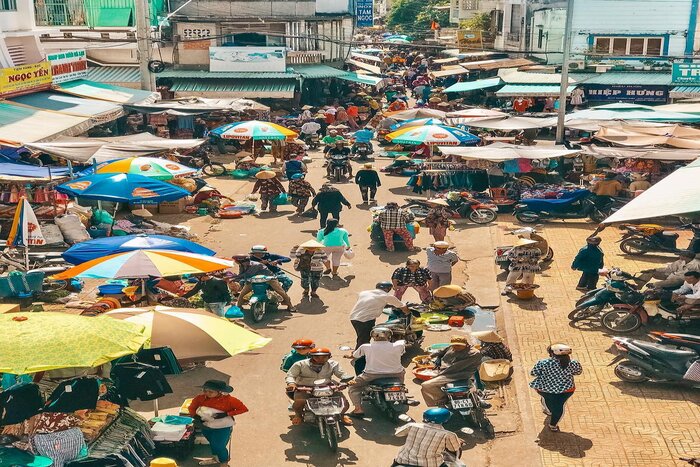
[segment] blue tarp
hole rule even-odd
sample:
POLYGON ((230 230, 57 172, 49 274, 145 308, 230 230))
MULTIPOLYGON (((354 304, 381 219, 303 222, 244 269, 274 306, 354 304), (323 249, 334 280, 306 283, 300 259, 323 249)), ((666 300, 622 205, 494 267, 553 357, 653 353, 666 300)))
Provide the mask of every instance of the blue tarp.
POLYGON ((531 209, 536 210, 549 211, 553 210, 558 211, 565 210, 570 205, 590 195, 590 191, 581 189, 563 193, 561 198, 549 199, 532 198, 530 199, 521 199, 519 203, 526 204, 531 209))
POLYGON ((29 164, 6 162, 0 162, 0 176, 8 176, 34 178, 42 178, 44 179, 65 177, 69 175, 69 169, 64 167, 41 167, 29 164))

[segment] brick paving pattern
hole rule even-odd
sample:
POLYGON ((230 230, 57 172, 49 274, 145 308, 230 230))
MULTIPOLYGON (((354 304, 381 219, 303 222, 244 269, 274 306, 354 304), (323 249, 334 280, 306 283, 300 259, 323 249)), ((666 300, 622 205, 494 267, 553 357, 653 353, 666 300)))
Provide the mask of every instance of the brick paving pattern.
MULTIPOLYGON (((577 221, 555 222, 544 225, 543 234, 555 251, 555 261, 537 277, 537 298, 529 302, 508 298, 517 336, 509 336, 510 340, 517 339, 524 368, 529 371, 537 360, 546 356, 546 346, 553 342, 565 342, 574 348, 573 356, 583 364, 584 372, 577 380, 577 390, 567 406, 566 413, 560 424, 562 433, 551 433, 546 427, 539 399, 533 390, 529 395, 529 399, 539 432, 538 440, 543 465, 548 467, 599 466, 647 466, 661 467, 683 465, 677 458, 683 456, 700 456, 700 391, 650 383, 639 385, 624 383, 613 374, 613 366, 607 366, 616 354, 611 339, 596 322, 572 328, 567 317, 580 293, 575 289, 580 273, 569 268, 574 257, 594 228, 593 224, 577 221)), ((628 258, 619 249, 620 230, 610 227, 601 233, 606 267, 617 266, 631 273, 670 261, 671 257, 628 258)), ((514 224, 501 221, 498 229, 492 230, 494 244, 503 245, 511 244, 513 236, 505 234, 514 224)), ((687 238, 682 236, 678 244, 687 245, 687 238)), ((645 336, 643 328, 635 337, 645 336)))

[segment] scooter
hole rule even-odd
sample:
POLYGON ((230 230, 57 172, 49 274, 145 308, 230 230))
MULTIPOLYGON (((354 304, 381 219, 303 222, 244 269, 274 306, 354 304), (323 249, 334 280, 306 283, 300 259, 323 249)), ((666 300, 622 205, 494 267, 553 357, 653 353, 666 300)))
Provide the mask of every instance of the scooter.
POLYGON ((357 142, 353 145, 352 152, 355 156, 357 161, 365 161, 369 160, 369 155, 373 153, 372 149, 369 143, 361 142, 357 142))
POLYGON ((315 380, 313 386, 299 386, 295 389, 299 391, 309 392, 311 396, 306 402, 303 412, 302 418, 305 423, 313 424, 318 427, 321 438, 326 440, 331 450, 335 452, 338 448, 338 441, 341 436, 340 429, 340 421, 342 417, 342 412, 344 408, 344 399, 336 393, 347 388, 347 384, 343 383, 337 383, 327 380, 315 380))
POLYGON ((601 270, 599 274, 606 278, 603 286, 588 292, 578 299, 576 303, 576 307, 569 313, 568 318, 573 322, 581 321, 597 315, 615 305, 633 302, 637 298, 638 288, 632 281, 635 277, 630 274, 626 273, 617 268, 613 268, 610 270, 601 270))
POLYGON ((630 292, 627 300, 623 303, 613 306, 613 310, 607 311, 601 318, 601 325, 611 332, 620 333, 629 333, 650 322, 659 322, 663 320, 670 322, 700 322, 700 312, 696 311, 691 311, 680 315, 676 309, 675 305, 648 296, 640 292, 630 292))
POLYGON ((423 324, 416 323, 415 319, 421 316, 419 310, 409 306, 410 314, 405 314, 399 310, 389 307, 384 310, 389 314, 386 322, 378 324, 376 327, 388 328, 392 331, 391 342, 395 342, 399 340, 405 341, 407 347, 412 347, 419 348, 424 339, 423 332, 427 327, 423 324))
POLYGON ((349 157, 342 155, 331 155, 329 163, 331 164, 330 171, 331 176, 331 180, 335 180, 336 182, 340 182, 342 178, 347 176, 348 172, 347 163, 349 157))
POLYGON ((319 148, 320 146, 320 139, 318 133, 314 133, 312 134, 304 134, 303 139, 304 142, 308 145, 310 149, 315 150, 319 148))
POLYGON ((399 378, 380 378, 372 381, 367 385, 363 392, 363 400, 369 401, 375 407, 387 415, 390 420, 397 422, 411 419, 406 414, 409 408, 407 390, 405 385, 399 378))
MULTIPOLYGON (((540 249, 542 253, 541 262, 549 262, 553 260, 554 252, 545 238, 537 234, 537 230, 532 227, 524 227, 524 228, 513 230, 510 234, 515 235, 519 238, 528 238, 539 242, 543 245, 540 249)), ((510 260, 508 260, 508 254, 513 247, 509 245, 507 246, 499 246, 494 249, 495 263, 503 270, 508 270, 510 264, 510 260)))
POLYGON ((588 218, 596 223, 600 223, 612 213, 615 202, 608 197, 600 198, 587 190, 577 190, 566 194, 566 197, 555 199, 521 199, 514 209, 514 214, 517 220, 523 223, 535 223, 550 219, 581 219, 588 218))
POLYGON ((483 431, 488 440, 495 438, 495 430, 485 412, 482 400, 486 395, 482 393, 472 386, 468 380, 445 384, 441 389, 447 397, 447 401, 444 405, 445 408, 469 424, 483 431))
POLYGON ((622 337, 614 337, 613 341, 616 348, 621 352, 609 365, 617 364, 614 370, 615 374, 623 381, 633 383, 641 383, 649 381, 664 382, 672 382, 696 387, 700 387, 700 380, 689 379, 697 372, 690 370, 691 366, 700 366, 700 358, 695 351, 678 350, 658 344, 622 337))
POLYGON ((249 279, 252 290, 252 294, 248 301, 251 312, 251 316, 254 322, 260 322, 267 311, 276 311, 279 305, 279 298, 269 285, 269 281, 277 279, 280 283, 285 291, 289 290, 293 282, 284 274, 282 273, 275 277, 262 275, 254 276, 249 279))
MULTIPOLYGON (((672 253, 678 254, 682 249, 677 247, 677 241, 679 237, 677 233, 664 230, 663 226, 652 224, 635 225, 627 224, 623 224, 619 227, 626 231, 618 242, 620 243, 620 248, 624 253, 632 255, 640 255, 653 252, 672 253)), ((682 229, 692 230, 693 236, 687 249, 700 254, 700 225, 696 224, 686 224, 680 227, 682 229)))
MULTIPOLYGON (((468 219, 477 224, 484 225, 494 222, 497 218, 498 207, 494 204, 487 204, 469 197, 461 196, 459 200, 454 201, 446 198, 445 201, 449 204, 448 211, 453 218, 463 218, 468 219)), ((417 217, 425 217, 434 206, 422 199, 406 198, 409 203, 402 207, 408 209, 417 217)))
POLYGON ((688 334, 684 334, 658 331, 653 331, 648 334, 648 336, 658 343, 664 345, 673 346, 679 349, 687 349, 694 350, 700 357, 700 336, 688 334))

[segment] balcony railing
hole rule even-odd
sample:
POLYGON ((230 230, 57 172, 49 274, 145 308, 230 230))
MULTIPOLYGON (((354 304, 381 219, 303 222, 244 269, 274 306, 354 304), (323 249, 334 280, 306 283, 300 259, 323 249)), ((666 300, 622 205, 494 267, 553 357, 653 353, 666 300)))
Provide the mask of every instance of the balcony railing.
POLYGON ((35 16, 36 24, 40 26, 88 26, 88 13, 85 8, 83 0, 59 0, 55 1, 35 0, 35 16))
POLYGON ((287 54, 287 64, 298 64, 319 63, 323 61, 324 57, 324 53, 320 51, 289 51, 287 54))

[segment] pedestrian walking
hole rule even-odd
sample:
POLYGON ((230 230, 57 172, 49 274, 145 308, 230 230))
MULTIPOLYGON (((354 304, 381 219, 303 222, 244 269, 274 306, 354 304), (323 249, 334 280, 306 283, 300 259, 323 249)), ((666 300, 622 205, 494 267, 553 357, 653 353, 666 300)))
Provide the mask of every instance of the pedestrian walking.
POLYGON ((418 293, 422 303, 429 303, 431 299, 430 283, 431 277, 430 271, 426 268, 421 266, 420 260, 415 259, 408 259, 404 267, 400 267, 395 270, 392 275, 392 282, 394 289, 394 294, 396 298, 401 299, 408 288, 413 288, 418 293))
POLYGON ((262 211, 267 210, 269 205, 269 212, 277 212, 277 206, 272 202, 274 198, 280 194, 286 192, 280 181, 276 177, 276 173, 273 171, 268 171, 264 170, 257 173, 255 176, 257 180, 251 193, 253 194, 258 192, 260 193, 261 209, 262 211))
POLYGON ((290 255, 294 260, 294 269, 299 272, 301 277, 302 295, 304 298, 310 296, 316 298, 318 297, 317 290, 319 287, 324 268, 324 264, 327 262, 328 258, 324 250, 324 245, 314 240, 310 240, 299 245, 295 245, 291 250, 290 255))
POLYGON ((530 374, 536 378, 530 383, 530 387, 536 390, 541 397, 543 412, 550 416, 549 429, 554 432, 560 431, 558 424, 564 413, 564 407, 567 401, 573 394, 575 390, 574 376, 582 374, 582 366, 578 361, 571 359, 572 348, 565 344, 551 344, 547 349, 550 358, 538 360, 530 374))
POLYGON ((291 200, 291 204, 296 207, 295 214, 300 214, 304 212, 311 196, 315 196, 316 192, 308 181, 305 180, 305 173, 296 173, 290 177, 288 192, 291 200))
POLYGON ((449 244, 444 241, 436 241, 426 250, 427 258, 427 268, 431 274, 431 278, 430 287, 432 291, 441 286, 452 284, 452 268, 460 259, 456 252, 449 249, 449 244))
POLYGON ((356 173, 355 182, 359 187, 361 195, 363 200, 363 204, 375 202, 375 198, 378 187, 382 185, 378 174, 371 163, 367 163, 356 173))
POLYGON ((383 211, 378 215, 377 220, 384 236, 386 251, 394 251, 394 234, 398 235, 403 239, 406 246, 409 251, 414 250, 413 241, 411 235, 407 229, 406 224, 414 221, 414 215, 409 211, 399 208, 398 204, 394 202, 389 202, 385 207, 383 211))
POLYGON ((573 261, 571 267, 574 270, 581 271, 582 274, 577 285, 577 290, 582 291, 594 290, 597 286, 599 269, 603 267, 604 263, 604 253, 600 248, 601 238, 596 236, 586 238, 587 245, 580 249, 573 261))
POLYGON ((325 246, 325 251, 329 258, 326 262, 326 268, 323 274, 332 274, 334 278, 338 276, 338 270, 342 257, 346 250, 350 249, 349 235, 346 229, 338 227, 338 219, 331 219, 326 222, 326 227, 318 231, 316 239, 325 246))
POLYGON ((509 273, 506 279, 506 285, 502 295, 505 295, 511 291, 513 286, 519 280, 524 284, 533 284, 536 272, 540 271, 539 261, 542 255, 541 250, 535 246, 536 241, 524 238, 520 238, 509 252, 507 257, 510 262, 509 273))
POLYGON ((400 300, 390 293, 393 285, 389 282, 381 282, 376 284, 375 289, 360 292, 356 303, 350 313, 350 321, 357 335, 355 350, 363 344, 369 343, 371 330, 375 326, 377 318, 382 315, 384 308, 388 305, 401 309, 404 313, 409 314, 408 307, 400 300))
POLYGON ((451 216, 447 209, 447 202, 441 199, 430 201, 434 205, 427 214, 425 218, 425 224, 429 229, 430 234, 434 237, 435 241, 444 241, 448 229, 450 225, 451 216))
POLYGON ((324 183, 312 201, 312 207, 317 208, 319 213, 320 227, 325 229, 328 216, 331 215, 333 219, 340 220, 340 215, 343 205, 347 206, 348 209, 352 209, 350 202, 344 197, 340 191, 329 183, 324 183))

